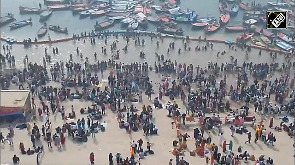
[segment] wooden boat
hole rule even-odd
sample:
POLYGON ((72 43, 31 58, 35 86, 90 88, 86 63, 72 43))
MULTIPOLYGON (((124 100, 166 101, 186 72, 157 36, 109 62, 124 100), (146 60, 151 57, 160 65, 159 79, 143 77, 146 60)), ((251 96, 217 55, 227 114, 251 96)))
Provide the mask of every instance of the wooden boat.
POLYGON ((47 4, 61 4, 65 3, 66 0, 44 0, 44 3, 47 4))
POLYGON ((248 39, 252 39, 251 38, 254 34, 253 33, 249 33, 247 34, 246 33, 242 34, 242 35, 237 37, 236 40, 239 42, 244 42, 250 40, 248 39))
POLYGON ((223 13, 220 17, 220 24, 223 25, 228 23, 230 19, 230 14, 226 13, 224 15, 223 13))
POLYGON ((13 15, 14 14, 8 13, 6 16, 0 17, 0 26, 3 26, 8 24, 14 21, 15 21, 15 19, 13 15))
POLYGON ((129 28, 127 29, 132 31, 133 30, 137 30, 137 29, 139 25, 139 23, 135 21, 134 21, 130 23, 129 23, 128 27, 129 28))
POLYGON ((193 23, 192 26, 194 29, 199 29, 204 28, 210 24, 209 22, 195 22, 197 23, 193 23))
POLYGON ((162 21, 158 18, 149 16, 148 18, 147 16, 147 21, 151 23, 158 24, 162 21))
POLYGON ((225 29, 226 31, 231 32, 242 32, 248 30, 248 27, 247 26, 239 25, 237 26, 226 26, 225 29))
POLYGON ((251 40, 253 44, 261 47, 266 47, 266 45, 257 39, 253 37, 252 36, 251 40))
POLYGON ((126 18, 126 16, 117 16, 113 17, 109 17, 109 20, 114 20, 116 22, 120 21, 126 18))
POLYGON ((262 16, 260 15, 265 15, 265 12, 261 11, 253 10, 249 10, 251 11, 245 11, 244 13, 253 15, 257 15, 262 16))
POLYGON ((94 9, 94 11, 92 12, 90 12, 90 18, 94 18, 99 17, 105 15, 105 11, 104 10, 94 9))
POLYGON ((291 8, 291 5, 289 3, 277 2, 267 2, 268 7, 269 6, 276 7, 288 8, 291 8))
POLYGON ((262 34, 267 37, 273 37, 274 35, 275 34, 270 31, 266 29, 261 28, 254 25, 253 26, 252 24, 251 29, 254 29, 254 33, 258 34, 262 34))
POLYGON ((275 45, 282 49, 286 51, 291 51, 294 47, 290 45, 283 41, 277 39, 276 41, 275 39, 275 45))
POLYGON ((144 11, 144 10, 143 6, 139 4, 140 5, 136 5, 134 9, 134 13, 143 13, 144 11))
POLYGON ((180 28, 178 29, 165 26, 161 26, 157 28, 157 31, 161 33, 173 35, 183 35, 184 31, 180 28))
POLYGON ((52 10, 65 10, 70 9, 70 5, 54 5, 50 6, 46 6, 52 10))
POLYGON ((259 19, 261 18, 261 15, 251 14, 248 13, 244 13, 243 16, 243 20, 254 19, 258 20, 259 19))
POLYGON ((249 25, 253 25, 257 23, 258 21, 254 19, 249 19, 245 21, 244 20, 244 24, 249 25))
POLYGON ((125 16, 129 15, 129 12, 123 12, 125 11, 120 12, 116 12, 110 11, 112 12, 107 12, 105 15, 109 17, 123 16, 127 17, 125 16))
POLYGON ((200 18, 196 20, 196 22, 203 23, 208 23, 218 20, 214 17, 210 17, 206 18, 200 18))
POLYGON ((113 20, 107 20, 109 21, 105 21, 100 23, 96 22, 96 25, 95 23, 94 27, 96 31, 100 31, 108 28, 114 25, 115 21, 113 20))
POLYGON ((287 35, 283 33, 279 33, 278 35, 277 33, 277 37, 283 41, 286 42, 291 45, 295 45, 295 41, 291 38, 293 37, 290 37, 287 35))
POLYGON ((77 8, 87 8, 88 6, 88 4, 86 3, 78 3, 74 4, 72 4, 71 3, 70 8, 74 9, 77 8))
POLYGON ((178 23, 190 23, 194 22, 194 19, 188 18, 184 16, 178 16, 173 18, 172 19, 172 20, 178 23))
POLYGON ((230 10, 227 3, 224 1, 222 2, 220 2, 219 5, 219 10, 222 12, 229 12, 230 10))
POLYGON ((46 25, 42 26, 38 31, 37 36, 40 37, 46 36, 44 35, 46 34, 48 30, 46 25))
POLYGON ((124 26, 128 26, 130 23, 134 22, 134 19, 130 17, 128 17, 122 20, 121 19, 121 24, 124 28, 124 26))
POLYGON ((32 19, 27 19, 29 20, 25 20, 17 22, 14 23, 9 26, 11 30, 23 27, 28 25, 32 25, 32 19))
POLYGON ((152 9, 148 7, 144 7, 143 12, 143 14, 147 15, 151 15, 152 13, 152 9))
POLYGON ((40 17, 39 21, 42 22, 47 20, 52 14, 52 10, 50 9, 46 9, 48 10, 43 10, 45 11, 41 12, 39 16, 40 16, 40 17))
POLYGON ((171 21, 172 20, 168 17, 164 15, 160 15, 159 17, 158 15, 158 19, 162 22, 167 23, 171 21))
POLYGON ((267 37, 263 35, 260 35, 260 38, 262 41, 264 43, 268 46, 273 46, 272 43, 272 41, 267 37))
POLYGON ((205 32, 208 33, 217 32, 215 31, 219 30, 220 26, 220 23, 214 22, 216 23, 210 24, 205 28, 205 32))
POLYGON ((73 8, 72 11, 73 16, 74 15, 80 13, 80 12, 88 10, 88 8, 86 7, 82 7, 78 8, 73 8))
POLYGON ((42 10, 38 8, 32 7, 33 8, 20 6, 19 8, 20 14, 37 14, 41 13, 42 10))
POLYGON ((230 9, 229 14, 232 16, 236 16, 238 14, 239 10, 239 6, 237 4, 233 5, 230 9))
POLYGON ((231 3, 236 3, 236 0, 227 0, 227 3, 233 4, 231 3))
POLYGON ((94 10, 88 10, 80 12, 79 16, 80 16, 81 19, 86 18, 90 16, 90 13, 94 10))
POLYGON ((59 33, 69 34, 68 33, 68 32, 67 28, 61 28, 60 26, 50 25, 49 26, 49 30, 59 33))
POLYGON ((242 3, 240 3, 239 6, 241 9, 247 11, 252 10, 252 6, 248 4, 242 3))

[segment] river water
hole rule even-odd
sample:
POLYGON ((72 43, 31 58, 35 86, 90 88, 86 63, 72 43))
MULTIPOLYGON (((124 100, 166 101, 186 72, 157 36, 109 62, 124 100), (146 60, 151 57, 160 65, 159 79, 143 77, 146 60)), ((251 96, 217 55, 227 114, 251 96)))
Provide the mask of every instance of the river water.
MULTIPOLYGON (((44 0, 1 0, 1 14, 3 15, 7 13, 13 13, 18 22, 19 21, 27 19, 31 17, 33 22, 33 25, 14 30, 10 30, 9 25, 1 27, 1 36, 8 36, 20 40, 37 37, 37 32, 43 24, 39 22, 39 15, 19 15, 19 6, 30 7, 38 7, 39 1, 42 5, 44 0)), ((78 15, 73 16, 71 10, 65 11, 54 11, 51 17, 47 20, 46 24, 58 25, 62 27, 67 27, 69 31, 68 37, 72 36, 73 33, 78 34, 82 32, 94 30, 94 25, 96 21, 102 21, 106 20, 106 17, 102 17, 95 19, 86 18, 81 20, 78 15)), ((201 17, 219 17, 220 13, 218 6, 218 0, 181 0, 180 7, 183 9, 190 9, 195 11, 201 17)), ((234 39, 241 33, 225 33, 223 28, 218 31, 209 37, 217 38, 228 39, 236 40, 234 39)), ((203 30, 192 31, 190 24, 183 24, 178 26, 185 30, 185 35, 196 36, 205 35, 203 30)), ((237 16, 230 19, 229 25, 233 25, 242 24, 242 17, 243 13, 241 9, 237 16)), ((52 39, 63 38, 68 36, 64 34, 59 34, 49 31, 49 34, 52 39)), ((114 27, 107 29, 112 31, 121 30, 120 24, 118 23, 114 27)), ((148 31, 156 31, 156 26, 149 24, 148 31)), ((256 4, 266 4, 267 0, 255 0, 256 4)), ((253 2, 253 0, 244 0, 245 3, 249 3, 253 2)), ((155 0, 155 5, 160 5, 159 0, 155 0)), ((46 35, 43 39, 47 39, 46 35)))

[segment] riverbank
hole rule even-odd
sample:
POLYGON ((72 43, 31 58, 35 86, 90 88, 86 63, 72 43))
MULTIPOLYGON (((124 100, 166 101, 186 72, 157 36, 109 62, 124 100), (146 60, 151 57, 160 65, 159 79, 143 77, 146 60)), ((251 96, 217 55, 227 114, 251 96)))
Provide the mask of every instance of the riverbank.
MULTIPOLYGON (((31 43, 36 45, 39 44, 49 44, 65 42, 93 37, 97 37, 103 35, 103 36, 118 35, 123 35, 127 36, 127 35, 131 36, 138 35, 143 35, 160 37, 176 39, 180 39, 183 40, 183 39, 195 41, 206 42, 208 41, 214 43, 222 43, 234 45, 237 45, 237 42, 229 40, 210 38, 208 38, 200 36, 198 38, 194 37, 186 36, 180 36, 170 35, 145 31, 136 31, 132 32, 122 31, 107 31, 105 32, 89 34, 85 35, 86 36, 72 37, 65 38, 50 40, 52 39, 36 41, 38 42, 32 41, 31 43)), ((257 45, 248 44, 249 47, 252 48, 268 51, 280 53, 289 53, 280 49, 266 47, 262 47, 257 45)), ((10 44, 24 44, 24 41, 14 40, 13 38, 9 37, 1 37, 1 41, 4 41, 9 43, 10 44)))

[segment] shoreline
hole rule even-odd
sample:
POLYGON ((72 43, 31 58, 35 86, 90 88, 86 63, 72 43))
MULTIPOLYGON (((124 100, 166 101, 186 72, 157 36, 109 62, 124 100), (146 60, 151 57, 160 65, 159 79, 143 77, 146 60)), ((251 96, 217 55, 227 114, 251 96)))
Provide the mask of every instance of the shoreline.
MULTIPOLYGON (((145 35, 153 35, 158 37, 158 36, 166 38, 182 39, 186 39, 194 41, 206 42, 207 41, 215 43, 221 43, 228 44, 225 42, 229 41, 231 45, 237 45, 237 42, 230 40, 216 39, 212 39, 202 38, 202 36, 197 37, 183 36, 170 35, 168 34, 158 33, 146 31, 135 31, 131 32, 123 31, 104 31, 102 32, 96 33, 92 35, 87 34, 86 36, 80 36, 76 38, 74 37, 63 38, 52 40, 43 40, 35 42, 36 41, 32 41, 31 44, 37 45, 42 44, 49 44, 65 42, 76 40, 79 38, 80 39, 91 37, 96 37, 100 35, 120 35, 125 34, 134 35, 138 34, 145 35)), ((247 46, 251 48, 258 49, 266 51, 270 51, 278 53, 289 53, 289 52, 279 49, 257 46, 259 45, 246 44, 247 46)), ((0 40, 3 41, 7 42, 9 44, 24 44, 24 41, 14 40, 13 38, 9 37, 5 37, 1 36, 0 40), (12 40, 12 41, 9 40, 13 39, 12 40)))

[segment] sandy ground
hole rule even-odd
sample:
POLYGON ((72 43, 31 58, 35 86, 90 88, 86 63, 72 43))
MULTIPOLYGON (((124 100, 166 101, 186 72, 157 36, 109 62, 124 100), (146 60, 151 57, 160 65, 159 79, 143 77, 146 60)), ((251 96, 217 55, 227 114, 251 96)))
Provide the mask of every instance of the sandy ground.
MULTIPOLYGON (((95 165, 108 165, 108 155, 111 151, 114 154, 118 152, 122 153, 123 157, 130 157, 130 142, 136 141, 141 137, 144 141, 144 148, 146 148, 146 141, 153 143, 152 149, 156 155, 148 156, 141 163, 147 165, 163 165, 168 164, 170 158, 175 165, 175 157, 169 152, 172 148, 172 141, 176 139, 176 130, 171 128, 171 123, 172 119, 167 117, 167 110, 154 110, 155 123, 159 130, 159 135, 146 137, 144 136, 142 131, 130 134, 127 134, 125 130, 120 129, 116 120, 116 115, 109 110, 103 119, 107 124, 106 132, 99 132, 95 138, 89 138, 88 142, 80 144, 72 142, 70 139, 66 139, 66 143, 60 151, 55 147, 52 149, 47 148, 46 142, 42 141, 45 149, 45 153, 42 159, 42 165, 83 165, 89 164, 89 154, 94 151, 95 157, 95 165)), ((177 49, 172 52, 168 55, 166 53, 168 43, 174 41, 171 39, 164 40, 161 49, 157 50, 156 46, 156 40, 150 42, 147 38, 147 45, 143 47, 135 47, 132 42, 128 54, 122 54, 120 61, 125 62, 144 61, 138 57, 140 49, 148 53, 146 61, 152 64, 155 60, 154 53, 156 50, 160 54, 165 54, 165 57, 180 62, 192 63, 195 65, 206 66, 207 61, 220 62, 229 62, 229 56, 232 55, 239 59, 239 64, 246 60, 244 53, 241 50, 233 51, 228 50, 228 47, 222 44, 215 44, 214 49, 206 52, 200 52, 188 51, 178 56, 177 49), (226 55, 216 58, 216 53, 222 50, 230 51, 226 55)), ((258 143, 244 144, 247 139, 247 135, 239 135, 237 133, 233 139, 230 135, 230 130, 228 126, 223 126, 226 140, 233 140, 234 144, 234 151, 237 151, 238 146, 243 146, 243 151, 246 150, 257 157, 264 155, 272 157, 277 165, 289 165, 293 164, 293 140, 284 132, 273 132, 278 139, 274 147, 270 147, 259 141, 258 143)), ((15 130, 14 147, 7 144, 1 144, 1 163, 11 163, 14 153, 21 158, 20 164, 26 165, 31 164, 36 164, 36 155, 29 156, 20 154, 18 147, 20 142, 24 143, 26 149, 33 146, 26 130, 15 130)), ((81 42, 74 45, 71 43, 63 43, 59 45, 53 45, 54 47, 58 46, 60 50, 61 54, 55 57, 56 61, 68 59, 70 51, 72 54, 78 45, 84 54, 84 57, 88 56, 92 61, 94 51, 100 52, 100 44, 93 46, 81 42)), ((44 51, 44 47, 33 48, 23 51, 22 46, 13 46, 13 53, 19 61, 20 68, 22 65, 22 60, 24 53, 29 55, 29 60, 36 62, 43 58, 44 51)), ((77 113, 77 118, 88 117, 78 113, 80 108, 90 106, 92 102, 76 101, 67 101, 62 103, 68 111, 73 104, 77 113)), ((268 53, 264 52, 262 56, 258 56, 258 50, 253 50, 249 56, 249 60, 256 62, 254 63, 265 62, 271 62, 268 53)), ((191 165, 201 164, 205 164, 205 159, 198 157, 191 157, 187 151, 184 157, 191 165)), ((190 133, 197 126, 197 122, 188 123, 181 131, 190 133)), ((59 113, 56 120, 51 116, 51 120, 54 128, 64 123, 59 113)), ((214 143, 218 145, 218 136, 212 132, 205 134, 205 137, 211 136, 214 143)), ((193 140, 188 140, 188 150, 193 150, 195 149, 193 140)), ((227 84, 236 84, 234 75, 229 75, 230 78, 227 84)), ((152 103, 144 95, 144 104, 147 105, 152 103)), ((158 75, 152 74, 152 78, 154 82, 158 82, 158 75)), ((170 99, 165 96, 161 102, 165 104, 170 99)), ((192 49, 196 45, 204 45, 204 43, 191 43, 192 49)), ((278 125, 280 122, 277 117, 274 121, 274 126, 278 125)), ((41 129, 42 121, 34 121, 41 129)), ((266 126, 268 126, 269 117, 264 117, 266 126)), ((5 136, 9 130, 1 128, 5 136)), ((238 107, 243 105, 236 102, 233 106, 238 107)), ((99 59, 107 59, 111 56, 105 57, 101 55, 99 59)), ((253 135, 255 135, 255 129, 249 128, 253 135)), ((80 59, 74 55, 74 59, 77 63, 80 59)), ((143 104, 136 103, 136 107, 142 107, 143 104)), ((126 45, 120 40, 120 47, 126 45)), ((283 61, 283 57, 279 57, 277 61, 283 61)), ((179 46, 182 41, 176 41, 179 46)), ((177 100, 183 109, 181 102, 177 100)), ((257 115, 259 122, 261 118, 257 115)), ((251 161, 250 164, 255 164, 251 161)))

